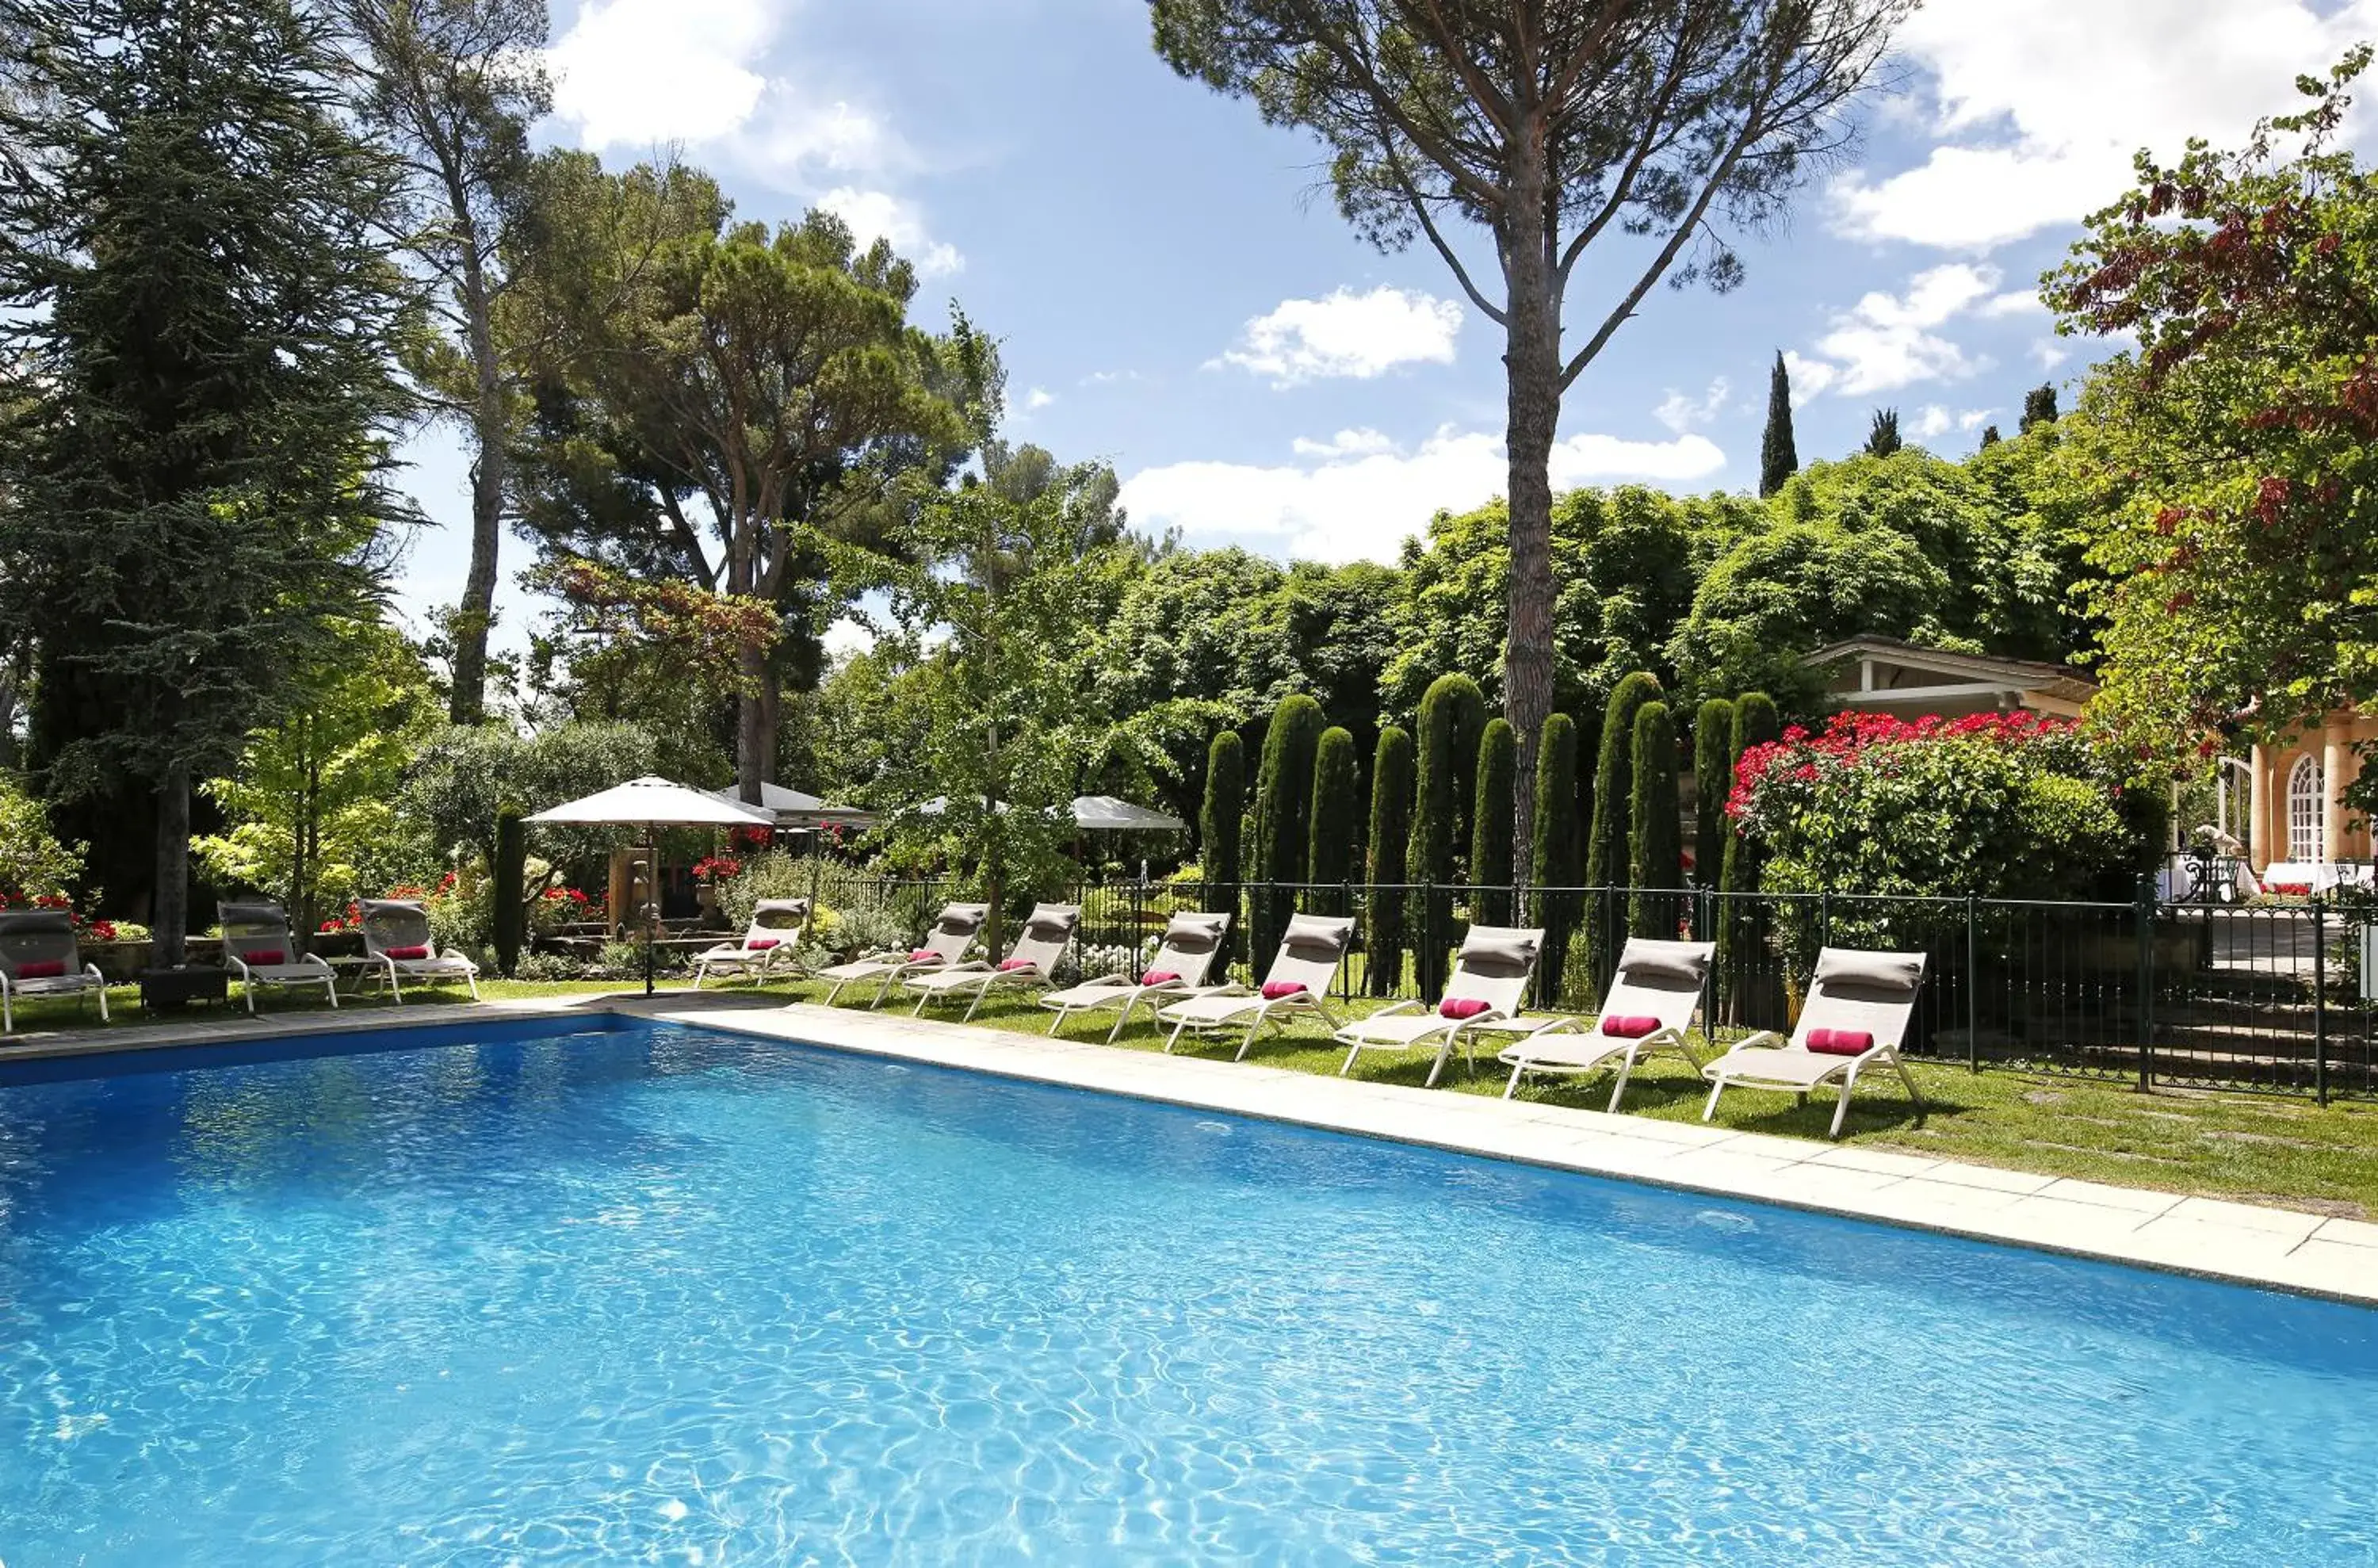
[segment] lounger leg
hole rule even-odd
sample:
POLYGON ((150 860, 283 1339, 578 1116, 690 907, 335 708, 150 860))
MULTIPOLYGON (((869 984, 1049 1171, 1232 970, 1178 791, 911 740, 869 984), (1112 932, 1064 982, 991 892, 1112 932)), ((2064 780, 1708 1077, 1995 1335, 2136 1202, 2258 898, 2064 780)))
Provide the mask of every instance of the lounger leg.
POLYGON ((961 1021, 970 1023, 990 991, 990 986, 986 984, 977 988, 974 997, 961 1021))
POLYGON ((1267 1008, 1259 1010, 1233 1059, 1239 1061, 1243 1060, 1267 1021, 1271 1019, 1271 1011, 1267 1008))
POLYGON ((1362 1047, 1359 1043, 1350 1043, 1350 1048, 1339 1076, 1342 1078, 1348 1075, 1362 1047))
POLYGON ((1453 1044, 1453 1036, 1448 1033, 1440 1036, 1440 1043, 1423 1087, 1435 1088, 1453 1044))
POLYGON ((1636 1051, 1630 1046, 1623 1058, 1614 1084, 1614 1089, 1606 1110, 1610 1115, 1618 1113, 1625 1090, 1636 1063, 1636 1051))
POLYGON ((1893 1067, 1906 1090, 1915 1107, 1921 1114, 1926 1108, 1926 1104, 1911 1074, 1902 1060, 1894 1054, 1891 1059, 1893 1067))
POLYGON ((1165 1054, 1171 1054, 1187 1025, 1187 1020, 1184 1019, 1177 1023, 1171 1034, 1167 1040, 1164 1048, 1165 1054))
POLYGON ((13 1013, 8 991, 5 988, 0 988, 0 1033, 13 1032, 13 1013))
POLYGON ((1836 1108, 1830 1126, 1829 1138, 1836 1140, 1840 1137, 1856 1080, 1858 1068, 1854 1064, 1846 1073, 1840 1088, 1836 1108))
POLYGON ((912 1010, 912 1016, 920 1016, 927 1002, 930 998, 931 993, 920 989, 916 1006, 912 1010))
POLYGON ((102 1024, 110 1021, 109 1005, 107 999, 105 987, 103 983, 96 992, 102 1024))
POLYGON ((1501 1098, 1507 1100, 1511 1099, 1519 1084, 1524 1069, 1524 1066, 1515 1065, 1501 1098))
POLYGON ((465 976, 467 986, 472 998, 474 1003, 481 999, 477 989, 475 973, 470 973, 465 976))
POLYGON ((1115 1043, 1127 1022, 1138 998, 1127 998, 1119 1010, 1116 1020, 1104 1043, 1111 1046, 1115 1043))
POLYGON ((1721 1093, 1725 1084, 1722 1079, 1713 1084, 1700 1120, 1706 1123, 1711 1120, 1721 1093))

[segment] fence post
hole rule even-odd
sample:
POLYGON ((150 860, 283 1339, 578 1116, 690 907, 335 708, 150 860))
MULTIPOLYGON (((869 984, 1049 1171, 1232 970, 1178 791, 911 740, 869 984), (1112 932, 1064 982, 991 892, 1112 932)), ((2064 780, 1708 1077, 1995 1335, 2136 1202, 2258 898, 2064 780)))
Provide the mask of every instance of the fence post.
POLYGON ((2314 1070, 2316 1102, 2324 1108, 2329 1101, 2327 1019, 2325 1002, 2325 926, 2326 900, 2324 896, 2315 895, 2312 900, 2314 947, 2313 990, 2314 995, 2314 1070))
MULTIPOLYGON (((1353 921, 1355 933, 1362 932, 1366 923, 1362 915, 1357 913, 1351 877, 1341 880, 1341 900, 1337 913, 1353 921)), ((1340 1001, 1350 1003, 1353 995, 1351 956, 1354 943, 1349 940, 1349 961, 1341 964, 1339 971, 1340 983, 1340 1001)), ((1365 944, 1364 950, 1366 971, 1373 959, 1365 944)))
POLYGON ((1967 1051, 1969 1070, 1978 1073, 1978 971, 1976 897, 1969 892, 1965 897, 1965 987, 1967 1051))
POLYGON ((2154 884, 2151 874, 2142 874, 2137 882, 2133 910, 2135 930, 2139 1021, 2138 1026, 2138 1088, 2143 1092, 2152 1090, 2154 1080, 2152 1065, 2153 1019, 2152 1016, 2154 884))
POLYGON ((1141 869, 1132 887, 1129 935, 1130 967, 1135 972, 1139 969, 1139 956, 1143 936, 1145 908, 1147 882, 1144 861, 1141 869))
POLYGON ((1416 981, 1419 994, 1423 999, 1434 994, 1435 963, 1435 896, 1433 880, 1424 877, 1421 884, 1421 917, 1419 922, 1421 940, 1415 958, 1416 981))

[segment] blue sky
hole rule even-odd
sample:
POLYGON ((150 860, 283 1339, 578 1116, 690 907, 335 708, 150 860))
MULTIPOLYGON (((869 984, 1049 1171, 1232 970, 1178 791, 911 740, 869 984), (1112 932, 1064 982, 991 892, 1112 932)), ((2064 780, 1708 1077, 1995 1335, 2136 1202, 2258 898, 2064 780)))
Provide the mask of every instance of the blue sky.
MULTIPOLYGON (((1382 256, 1353 237, 1327 199, 1315 144, 1171 73, 1152 53, 1143 0, 554 0, 556 111, 539 135, 625 164, 667 148, 719 176, 745 217, 775 221, 823 203, 919 261, 922 318, 940 326, 952 298, 1004 343, 1014 438, 1116 466, 1135 524, 1285 556, 1386 559, 1438 508, 1475 506, 1501 489, 1500 341, 1431 251, 1382 256)), ((1951 456, 1970 451, 1984 422, 2011 426, 2026 387, 2075 376, 2090 345, 2056 340, 2034 296, 2038 274, 2070 246, 2080 215, 2120 193, 2136 146, 2174 153, 2190 133, 2234 144, 2258 115, 2287 108, 2295 72, 2322 69, 2353 41, 2378 35, 2378 0, 1932 0, 1903 34, 1893 89, 1869 100, 1857 159, 1813 182, 1782 231, 1743 241, 1748 282, 1730 296, 1657 290, 1565 400, 1556 484, 1651 480, 1683 491, 1751 486, 1771 354, 1792 356, 1803 461, 1855 448, 1875 406, 1896 406, 1909 438, 1951 456)), ((412 489, 438 526, 415 540, 402 600, 409 615, 457 596, 463 565, 464 465, 450 434, 431 430, 412 443, 412 489)), ((1590 330, 1632 268, 1619 252, 1571 285, 1570 334, 1590 330)), ((509 584, 529 547, 507 541, 507 644, 534 608, 509 584)))

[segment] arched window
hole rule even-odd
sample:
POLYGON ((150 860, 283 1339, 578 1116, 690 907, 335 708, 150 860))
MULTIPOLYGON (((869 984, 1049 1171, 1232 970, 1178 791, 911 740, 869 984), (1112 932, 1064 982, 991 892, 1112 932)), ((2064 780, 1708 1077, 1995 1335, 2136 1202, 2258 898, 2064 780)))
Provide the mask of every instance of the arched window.
POLYGON ((2288 860, 2298 862, 2317 862, 2324 858, 2324 782, 2323 765, 2315 753, 2301 756, 2289 771, 2287 790, 2288 826, 2288 860))

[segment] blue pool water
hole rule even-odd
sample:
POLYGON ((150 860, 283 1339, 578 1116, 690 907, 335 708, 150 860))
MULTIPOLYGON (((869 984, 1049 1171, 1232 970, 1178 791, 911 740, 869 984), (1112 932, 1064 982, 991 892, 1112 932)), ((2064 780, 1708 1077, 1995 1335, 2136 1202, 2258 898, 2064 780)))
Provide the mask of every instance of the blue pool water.
POLYGON ((1580 1563, 2291 1565, 2378 1562, 2378 1313, 1291 1129, 679 1029, 618 1031, 384 1050, 0 1087, 0 1563, 69 1564, 685 1563, 1580 1563))

